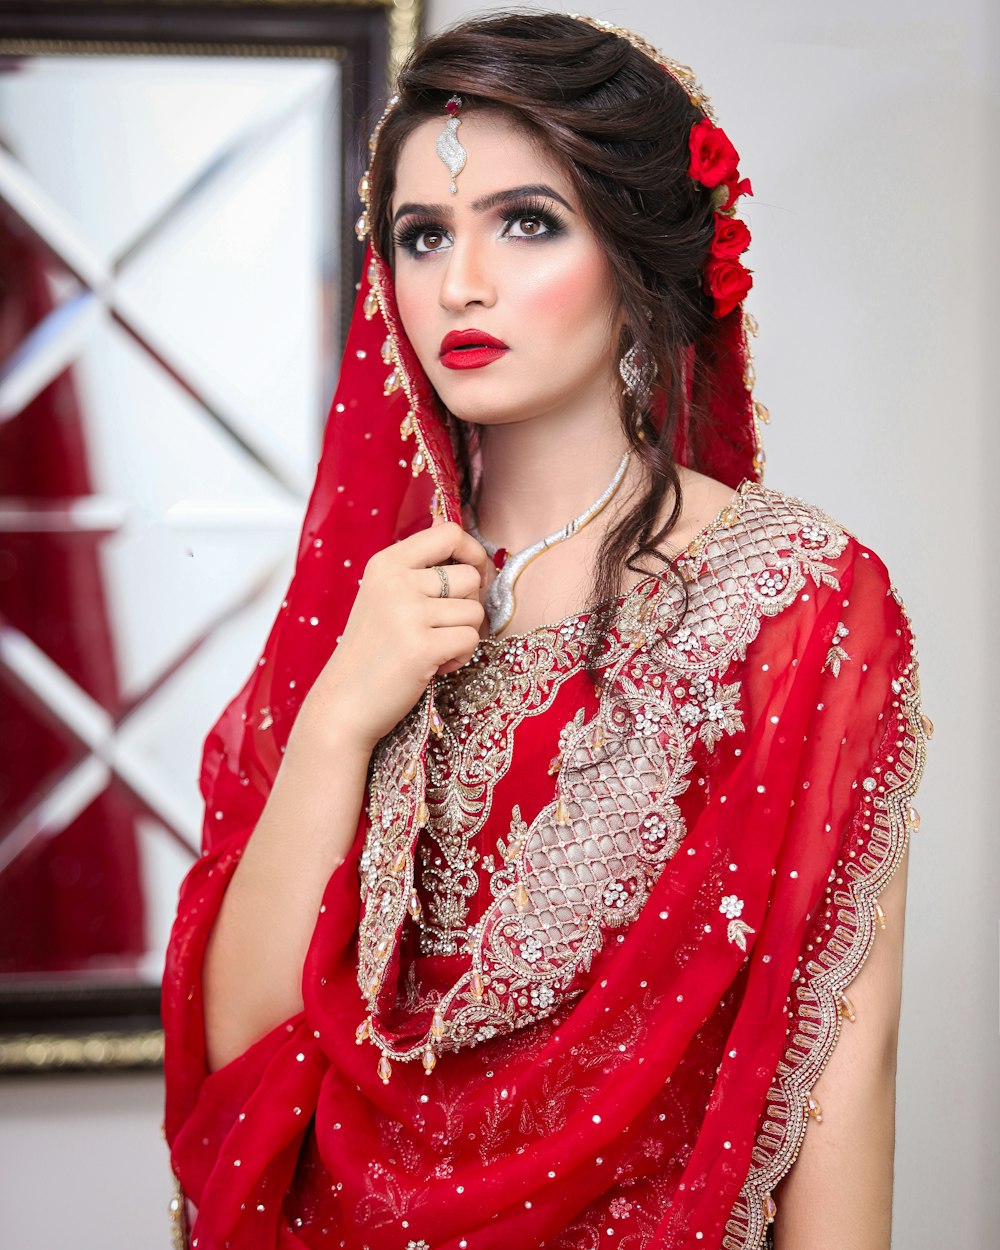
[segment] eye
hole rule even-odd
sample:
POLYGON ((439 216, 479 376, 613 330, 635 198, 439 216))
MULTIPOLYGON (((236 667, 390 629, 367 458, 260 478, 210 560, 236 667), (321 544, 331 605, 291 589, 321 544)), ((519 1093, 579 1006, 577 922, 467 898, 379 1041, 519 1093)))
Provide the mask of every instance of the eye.
POLYGON ((415 257, 422 257, 447 248, 450 244, 450 237, 448 233, 430 221, 417 219, 401 225, 394 235, 394 240, 397 247, 415 257))
POLYGON ((522 240, 537 239, 553 239, 565 232, 565 222, 561 215, 551 206, 526 202, 509 204, 504 214, 504 226, 500 237, 522 240))
POLYGON ((442 250, 446 245, 448 236, 440 230, 428 229, 422 229, 413 238, 414 250, 420 253, 424 253, 442 250))
POLYGON ((515 237, 534 237, 547 233, 549 229, 548 225, 541 215, 523 215, 510 221, 506 234, 515 237))

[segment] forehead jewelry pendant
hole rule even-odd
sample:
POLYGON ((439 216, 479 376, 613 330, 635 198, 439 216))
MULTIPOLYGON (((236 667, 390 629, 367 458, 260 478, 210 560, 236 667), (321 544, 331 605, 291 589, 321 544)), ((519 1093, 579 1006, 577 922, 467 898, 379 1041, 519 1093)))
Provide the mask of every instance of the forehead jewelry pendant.
POLYGON ((462 104, 461 96, 452 95, 446 103, 445 108, 449 116, 444 129, 437 138, 435 146, 437 153, 451 174, 450 193, 457 194, 455 178, 464 167, 467 159, 467 152, 457 137, 457 131, 461 121, 459 114, 462 104))

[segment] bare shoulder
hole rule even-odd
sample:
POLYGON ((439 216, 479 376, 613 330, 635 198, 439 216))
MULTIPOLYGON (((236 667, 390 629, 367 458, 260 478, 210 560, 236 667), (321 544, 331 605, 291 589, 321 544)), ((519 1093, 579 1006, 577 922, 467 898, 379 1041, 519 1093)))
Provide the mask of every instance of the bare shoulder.
MULTIPOLYGON (((681 514, 665 542, 665 546, 675 552, 681 550, 731 502, 735 493, 734 488, 718 480, 682 466, 678 466, 681 486, 682 503, 681 514)), ((661 526, 665 523, 673 506, 673 498, 671 494, 664 502, 664 507, 658 522, 661 526)))

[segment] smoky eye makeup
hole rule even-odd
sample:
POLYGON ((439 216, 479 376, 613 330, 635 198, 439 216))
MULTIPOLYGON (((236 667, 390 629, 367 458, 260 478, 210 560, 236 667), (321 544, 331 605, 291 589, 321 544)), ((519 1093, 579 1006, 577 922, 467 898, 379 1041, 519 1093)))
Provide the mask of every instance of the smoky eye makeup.
MULTIPOLYGON (((566 220, 550 203, 538 200, 506 202, 498 213, 502 228, 499 234, 506 240, 518 242, 540 242, 554 239, 566 231, 566 220), (534 228, 524 232, 523 225, 533 223, 534 228), (523 228, 521 233, 511 233, 519 225, 523 228)), ((396 248, 419 259, 442 249, 442 245, 452 236, 439 220, 416 213, 400 221, 392 233, 396 248), (420 247, 421 239, 432 245, 420 247)))

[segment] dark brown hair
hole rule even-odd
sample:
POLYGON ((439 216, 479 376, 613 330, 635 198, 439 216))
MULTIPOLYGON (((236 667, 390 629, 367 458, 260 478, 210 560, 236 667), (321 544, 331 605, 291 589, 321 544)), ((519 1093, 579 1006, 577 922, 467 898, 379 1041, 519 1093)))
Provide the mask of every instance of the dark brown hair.
MULTIPOLYGON (((463 22, 421 43, 408 60, 398 79, 399 100, 383 124, 371 170, 371 222, 376 248, 390 263, 394 254, 389 212, 394 188, 394 163, 403 142, 419 122, 444 115, 444 103, 453 92, 462 95, 463 109, 498 108, 547 147, 566 171, 578 193, 585 218, 605 249, 626 320, 619 353, 635 343, 641 361, 655 362, 656 386, 634 397, 622 390, 621 419, 625 435, 647 469, 648 486, 632 509, 604 537, 588 602, 603 630, 621 587, 623 566, 636 573, 649 573, 636 561, 650 555, 677 575, 673 563, 658 547, 674 527, 681 512, 682 494, 672 450, 676 426, 685 407, 685 347, 713 332, 712 303, 701 287, 714 227, 712 194, 689 177, 689 130, 705 114, 693 104, 680 83, 627 40, 562 14, 506 12, 463 22), (674 505, 664 526, 653 532, 667 489, 673 488, 674 505), (665 413, 659 435, 649 418, 655 403, 665 413)), ((470 453, 476 429, 446 413, 456 451, 464 505, 471 497, 470 453)), ((695 446, 701 413, 696 407, 687 415, 695 446)), ((704 394, 706 379, 693 378, 693 394, 704 394)), ((597 661, 594 646, 587 666, 597 661)))

